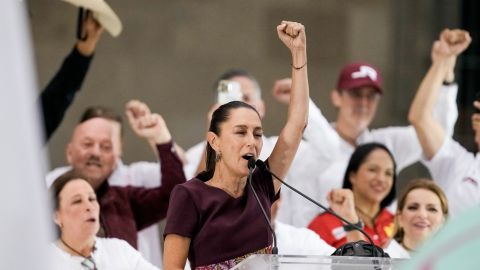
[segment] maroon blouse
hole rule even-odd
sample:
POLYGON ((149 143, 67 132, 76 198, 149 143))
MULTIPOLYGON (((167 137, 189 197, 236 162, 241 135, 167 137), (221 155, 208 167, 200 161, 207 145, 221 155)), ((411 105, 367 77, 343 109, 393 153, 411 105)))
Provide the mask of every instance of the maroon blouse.
MULTIPOLYGON (((247 182, 244 193, 240 198, 234 198, 221 189, 204 184, 207 179, 195 178, 187 182, 176 186, 172 192, 167 215, 167 222, 164 235, 175 234, 191 238, 188 258, 193 268, 223 262, 263 249, 271 245, 272 241, 272 235, 266 224, 258 204, 247 182)), ((259 197, 270 219, 270 206, 276 199, 272 178, 267 172, 263 172, 257 168, 254 172, 252 178, 252 184, 259 197)))

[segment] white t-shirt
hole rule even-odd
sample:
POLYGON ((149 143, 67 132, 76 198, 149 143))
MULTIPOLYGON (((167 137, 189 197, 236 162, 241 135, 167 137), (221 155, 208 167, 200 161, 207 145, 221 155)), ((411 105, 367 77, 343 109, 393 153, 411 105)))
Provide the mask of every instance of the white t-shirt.
POLYGON ((392 239, 384 250, 386 252, 387 252, 391 259, 392 258, 409 258, 411 257, 409 252, 399 244, 396 240, 392 239))
POLYGON ((469 152, 456 141, 449 137, 445 137, 443 144, 439 150, 430 161, 424 159, 423 163, 428 169, 433 178, 443 190, 447 196, 449 207, 449 215, 452 217, 474 206, 480 205, 480 156, 469 152))
POLYGON ((329 245, 323 240, 314 232, 306 228, 299 228, 277 221, 275 223, 275 231, 277 238, 279 254, 282 255, 321 255, 325 256, 330 255, 335 251, 335 248, 329 245))
MULTIPOLYGON (((159 269, 144 259, 140 253, 129 245, 126 241, 113 238, 96 238, 95 245, 96 249, 92 255, 94 261, 98 270, 157 270, 159 269)), ((66 252, 56 245, 53 242, 50 246, 52 253, 52 263, 55 268, 53 269, 64 270, 83 270, 87 269, 80 264, 86 259, 79 256, 74 256, 66 252)))
MULTIPOLYGON (((328 123, 318 107, 310 100, 308 125, 304 133, 305 145, 298 151, 287 177, 288 183, 315 200, 327 206, 328 204, 326 198, 329 191, 333 188, 340 188, 343 183, 344 174, 350 158, 355 148, 338 135, 333 125, 328 123)), ((397 172, 414 163, 421 160, 422 154, 421 147, 418 141, 415 130, 411 125, 404 127, 390 127, 368 130, 361 133, 357 139, 357 145, 372 142, 382 143, 392 152, 397 164, 397 172)), ((286 188, 282 188, 283 205, 279 210, 278 219, 283 222, 298 227, 306 227, 314 217, 323 211, 323 210, 286 188)), ((456 101, 457 85, 442 87, 434 112, 435 117, 439 119, 446 132, 451 135, 458 115, 456 101)), ((389 210, 395 212, 395 205, 389 210)))
MULTIPOLYGON (((160 163, 154 162, 136 162, 126 166, 121 160, 118 160, 116 168, 108 180, 110 185, 115 186, 132 186, 152 188, 160 185, 160 163)), ((162 267, 162 255, 163 253, 160 244, 161 239, 160 238, 159 226, 155 224, 144 229, 138 232, 137 237, 138 251, 150 262, 159 267, 162 267)), ((54 169, 46 175, 47 186, 49 187, 57 177, 71 169, 70 165, 54 169)))

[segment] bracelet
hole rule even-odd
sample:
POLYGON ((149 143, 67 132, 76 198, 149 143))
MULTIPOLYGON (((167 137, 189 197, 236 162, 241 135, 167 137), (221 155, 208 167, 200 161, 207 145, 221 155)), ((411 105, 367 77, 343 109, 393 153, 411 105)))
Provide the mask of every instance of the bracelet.
POLYGON ((456 83, 454 80, 450 82, 448 81, 443 81, 443 83, 441 83, 445 86, 450 86, 456 84, 456 83))
POLYGON ((364 226, 364 224, 360 218, 359 221, 356 223, 355 224, 345 224, 345 225, 343 225, 343 228, 345 232, 354 231, 354 230, 357 230, 357 228, 356 227, 359 227, 359 228, 363 229, 364 226), (355 228, 354 226, 356 226, 355 228), (354 225, 354 226, 351 225, 354 225))
POLYGON ((293 63, 291 64, 292 68, 296 69, 294 70, 299 70, 306 66, 307 64, 307 60, 302 66, 298 67, 294 66, 293 63))

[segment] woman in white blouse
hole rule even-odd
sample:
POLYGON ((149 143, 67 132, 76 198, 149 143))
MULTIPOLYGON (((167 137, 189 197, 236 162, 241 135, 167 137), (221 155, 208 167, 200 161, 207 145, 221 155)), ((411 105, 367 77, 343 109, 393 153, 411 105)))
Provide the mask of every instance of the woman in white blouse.
POLYGON ((398 201, 398 206, 395 218, 396 220, 395 224, 396 232, 394 238, 389 244, 385 250, 393 258, 409 258, 412 254, 420 245, 443 225, 448 216, 448 204, 446 196, 439 186, 432 181, 427 179, 420 179, 411 181, 402 194, 398 201))
POLYGON ((57 178, 50 188, 54 198, 54 220, 60 230, 60 235, 58 240, 51 245, 55 269, 86 270, 119 270, 123 269, 136 270, 158 270, 158 268, 149 263, 142 257, 140 253, 123 240, 112 238, 101 238, 96 236, 100 229, 100 222, 99 218, 100 208, 99 204, 96 199, 96 195, 93 189, 83 176, 73 171, 69 171, 58 178, 57 178))

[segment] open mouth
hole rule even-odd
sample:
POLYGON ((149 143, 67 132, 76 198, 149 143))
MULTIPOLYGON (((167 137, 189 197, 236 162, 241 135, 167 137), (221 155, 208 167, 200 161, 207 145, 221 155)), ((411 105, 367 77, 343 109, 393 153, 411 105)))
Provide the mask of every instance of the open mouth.
POLYGON ((96 218, 90 218, 85 221, 89 222, 93 222, 92 223, 96 222, 96 218))
POLYGON ((102 165, 100 161, 100 160, 93 158, 91 158, 87 160, 86 165, 89 166, 94 166, 101 167, 102 165))
POLYGON ((246 154, 242 156, 242 158, 248 161, 249 159, 254 158, 254 155, 250 153, 248 154, 246 154))
POLYGON ((90 161, 86 163, 88 164, 86 165, 91 165, 100 167, 101 165, 102 164, 98 162, 94 162, 90 161))

